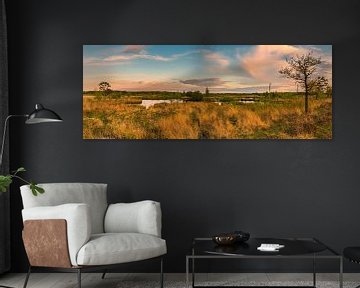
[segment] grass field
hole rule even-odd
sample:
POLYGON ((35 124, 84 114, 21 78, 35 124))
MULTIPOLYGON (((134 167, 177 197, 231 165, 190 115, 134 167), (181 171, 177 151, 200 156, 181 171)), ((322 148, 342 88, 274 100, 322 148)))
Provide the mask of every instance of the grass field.
POLYGON ((140 93, 100 96, 95 92, 88 92, 83 94, 83 139, 90 139, 332 139, 332 97, 320 97, 316 99, 313 95, 309 101, 309 113, 304 114, 304 96, 296 93, 279 93, 250 95, 234 94, 211 94, 200 101, 191 101, 180 93, 163 95, 154 93, 145 95, 140 93), (143 99, 184 99, 184 103, 160 103, 147 108, 140 105, 143 99), (241 104, 238 100, 246 97, 256 99, 254 103, 241 104))

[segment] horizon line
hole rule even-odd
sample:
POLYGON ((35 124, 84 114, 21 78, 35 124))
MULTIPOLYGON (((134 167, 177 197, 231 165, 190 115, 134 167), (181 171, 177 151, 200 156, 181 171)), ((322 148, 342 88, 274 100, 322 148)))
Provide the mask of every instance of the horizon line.
MULTIPOLYGON (((178 91, 158 90, 111 90, 110 93, 113 92, 126 92, 133 93, 131 92, 140 93, 162 93, 160 92, 174 93, 201 92, 199 93, 206 94, 199 90, 178 91)), ((265 93, 304 93, 304 91, 264 91, 262 92, 209 92, 209 94, 246 94, 265 93)), ((101 92, 103 91, 95 90, 83 90, 83 93, 92 92, 101 92)))

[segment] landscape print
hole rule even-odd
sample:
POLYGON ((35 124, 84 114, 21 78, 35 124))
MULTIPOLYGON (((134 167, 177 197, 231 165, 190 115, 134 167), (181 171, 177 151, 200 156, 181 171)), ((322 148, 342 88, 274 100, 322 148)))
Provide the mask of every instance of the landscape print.
POLYGON ((83 45, 83 139, 332 139, 332 45, 83 45))

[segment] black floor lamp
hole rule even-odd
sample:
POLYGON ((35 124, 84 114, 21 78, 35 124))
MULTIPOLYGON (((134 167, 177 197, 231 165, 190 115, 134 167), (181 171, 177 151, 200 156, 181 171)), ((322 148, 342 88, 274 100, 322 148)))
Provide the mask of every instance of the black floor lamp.
POLYGON ((29 114, 9 115, 5 120, 4 127, 0 157, 0 167, 2 166, 2 162, 4 150, 5 143, 6 139, 6 135, 8 123, 11 118, 20 117, 27 118, 25 122, 27 124, 35 124, 51 122, 61 122, 63 121, 61 117, 55 112, 51 110, 46 108, 41 104, 36 104, 35 106, 35 110, 29 114))
MULTIPOLYGON (((35 106, 35 110, 29 114, 11 115, 7 116, 5 120, 3 134, 2 143, 0 153, 0 169, 2 166, 4 148, 6 141, 7 129, 8 123, 11 118, 21 117, 26 118, 25 124, 35 124, 51 122, 54 123, 63 121, 61 117, 55 112, 49 109, 45 108, 44 107, 44 106, 40 104, 36 104, 35 106)), ((4 286, 0 284, 0 287, 9 288, 13 288, 8 286, 4 286)))

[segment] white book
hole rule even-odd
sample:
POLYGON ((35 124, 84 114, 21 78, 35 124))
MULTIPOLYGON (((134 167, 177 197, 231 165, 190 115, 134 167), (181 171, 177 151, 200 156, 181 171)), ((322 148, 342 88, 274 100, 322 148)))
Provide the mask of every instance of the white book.
POLYGON ((258 247, 257 248, 258 250, 263 251, 275 252, 284 247, 284 245, 276 244, 263 243, 258 247))

